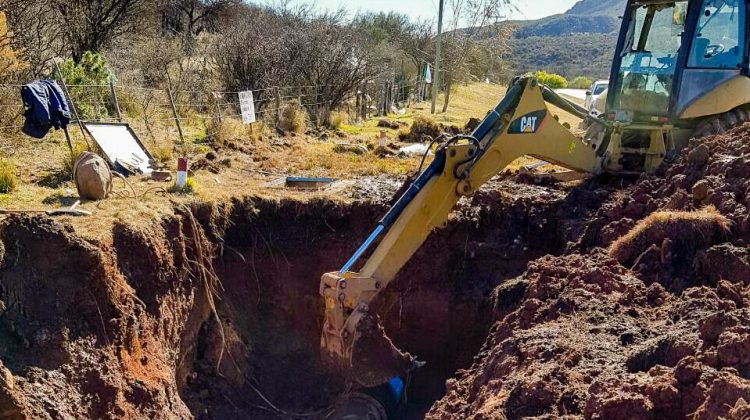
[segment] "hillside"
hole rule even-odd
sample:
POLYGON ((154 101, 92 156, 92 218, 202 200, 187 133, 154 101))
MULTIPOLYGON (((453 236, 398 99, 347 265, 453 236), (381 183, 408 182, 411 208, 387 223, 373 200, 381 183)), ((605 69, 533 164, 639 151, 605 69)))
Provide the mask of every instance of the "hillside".
POLYGON ((594 78, 603 78, 608 77, 620 22, 619 16, 624 12, 625 0, 581 0, 565 13, 548 17, 540 20, 510 22, 518 27, 511 43, 513 48, 512 63, 515 73, 521 73, 541 69, 556 72, 570 78, 582 75, 594 78))
POLYGON ((622 15, 625 5, 625 1, 621 0, 581 0, 572 7, 566 14, 571 15, 607 15, 616 18, 622 15))

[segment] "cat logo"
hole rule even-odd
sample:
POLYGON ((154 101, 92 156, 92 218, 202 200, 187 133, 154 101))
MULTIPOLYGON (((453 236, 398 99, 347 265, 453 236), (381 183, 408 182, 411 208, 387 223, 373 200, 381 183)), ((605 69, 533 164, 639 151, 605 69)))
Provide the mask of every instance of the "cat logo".
POLYGON ((541 127, 547 114, 547 110, 543 110, 539 111, 536 111, 522 116, 512 122, 508 130, 508 134, 535 134, 541 127))
POLYGON ((528 117, 521 117, 520 126, 520 130, 524 133, 536 133, 537 117, 533 116, 528 117))

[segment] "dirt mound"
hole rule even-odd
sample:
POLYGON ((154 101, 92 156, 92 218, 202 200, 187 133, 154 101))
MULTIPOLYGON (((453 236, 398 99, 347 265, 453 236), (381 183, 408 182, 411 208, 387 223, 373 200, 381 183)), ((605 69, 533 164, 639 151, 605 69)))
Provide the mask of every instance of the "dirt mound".
POLYGON ((399 134, 399 140, 403 142, 416 143, 422 143, 429 142, 446 133, 452 135, 456 135, 461 133, 461 129, 455 126, 445 125, 441 124, 426 116, 419 115, 414 118, 414 121, 409 129, 400 133, 399 134))
POLYGON ((743 418, 750 400, 750 305, 750 261, 748 211, 750 204, 750 125, 723 135, 694 141, 676 162, 612 195, 578 232, 571 230, 567 250, 561 257, 548 256, 530 263, 525 274, 498 287, 493 293, 495 324, 473 366, 448 382, 446 396, 433 406, 427 418, 468 418, 577 417, 610 419, 685 418, 743 418), (712 205, 716 212, 702 210, 712 205), (612 259, 604 248, 611 247, 612 259))

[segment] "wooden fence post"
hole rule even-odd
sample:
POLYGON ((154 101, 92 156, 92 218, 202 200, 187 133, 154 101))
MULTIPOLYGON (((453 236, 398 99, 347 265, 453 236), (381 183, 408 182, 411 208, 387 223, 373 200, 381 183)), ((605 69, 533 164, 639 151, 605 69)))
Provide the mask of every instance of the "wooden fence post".
POLYGON ((168 87, 167 92, 171 106, 178 131, 181 142, 184 144, 185 142, 184 136, 179 116, 174 99, 171 87, 172 86, 171 79, 167 71, 168 87))
POLYGON ((275 126, 278 127, 281 117, 281 99, 280 88, 276 86, 275 93, 275 101, 276 111, 275 126))
POLYGON ((222 113, 220 105, 220 93, 215 92, 213 93, 214 97, 216 106, 217 116, 219 123, 222 123, 223 121, 222 117, 222 113))
POLYGON ((120 108, 118 99, 116 94, 116 90, 114 82, 115 81, 110 78, 110 87, 113 105, 119 122, 122 122, 123 120, 120 108))

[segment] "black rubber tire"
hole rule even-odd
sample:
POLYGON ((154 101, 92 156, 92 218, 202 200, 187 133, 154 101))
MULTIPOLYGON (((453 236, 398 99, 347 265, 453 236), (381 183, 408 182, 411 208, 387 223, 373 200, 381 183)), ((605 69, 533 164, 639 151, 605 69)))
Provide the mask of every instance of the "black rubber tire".
POLYGON ((708 117, 701 121, 696 127, 693 133, 693 138, 700 138, 708 136, 721 134, 750 121, 750 112, 745 108, 736 108, 736 109, 720 114, 708 117))

